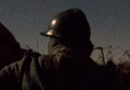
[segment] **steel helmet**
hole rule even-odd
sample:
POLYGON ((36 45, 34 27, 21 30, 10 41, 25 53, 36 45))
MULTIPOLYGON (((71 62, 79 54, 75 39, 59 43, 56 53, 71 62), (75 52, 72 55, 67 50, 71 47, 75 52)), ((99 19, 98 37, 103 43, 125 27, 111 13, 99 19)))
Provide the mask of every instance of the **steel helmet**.
POLYGON ((76 8, 73 8, 69 9, 60 13, 59 13, 56 15, 55 15, 53 19, 52 19, 47 31, 41 33, 41 35, 52 37, 64 40, 71 41, 80 42, 84 42, 89 41, 90 37, 90 27, 85 15, 80 9, 76 8))

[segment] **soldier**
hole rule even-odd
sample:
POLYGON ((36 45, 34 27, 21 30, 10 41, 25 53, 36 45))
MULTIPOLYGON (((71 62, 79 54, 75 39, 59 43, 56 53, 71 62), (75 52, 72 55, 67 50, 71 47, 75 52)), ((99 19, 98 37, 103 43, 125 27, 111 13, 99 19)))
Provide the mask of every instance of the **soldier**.
POLYGON ((47 32, 40 33, 45 36, 50 37, 50 41, 48 45, 48 50, 49 54, 47 55, 41 55, 37 53, 31 52, 33 51, 28 51, 23 59, 8 66, 4 68, 0 71, 0 90, 120 90, 120 85, 118 82, 117 76, 115 72, 115 68, 111 69, 113 68, 108 69, 109 71, 105 68, 102 66, 100 66, 90 58, 90 55, 93 49, 93 45, 90 40, 90 27, 85 15, 80 9, 76 8, 72 8, 57 14, 52 20, 48 28, 47 32))
POLYGON ((26 50, 21 48, 20 47, 19 43, 16 41, 14 37, 6 27, 1 23, 0 24, 0 69, 1 69, 5 66, 10 64, 21 59, 23 57, 24 53, 26 50))

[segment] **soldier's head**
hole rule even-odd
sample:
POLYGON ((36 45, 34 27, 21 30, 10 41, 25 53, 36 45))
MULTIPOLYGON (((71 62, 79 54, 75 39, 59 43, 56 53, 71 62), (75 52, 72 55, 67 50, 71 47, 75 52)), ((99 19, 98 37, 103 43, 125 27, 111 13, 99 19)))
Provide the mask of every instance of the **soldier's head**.
POLYGON ((85 15, 80 9, 76 8, 72 8, 70 9, 69 9, 65 11, 61 12, 54 16, 50 23, 50 24, 47 31, 45 32, 40 33, 45 36, 47 36, 51 38, 50 41, 49 46, 48 44, 49 48, 49 53, 53 54, 51 53, 53 52, 54 54, 54 48, 59 46, 63 46, 75 49, 75 50, 82 49, 87 49, 90 54, 93 48, 93 45, 90 40, 90 27, 85 15))

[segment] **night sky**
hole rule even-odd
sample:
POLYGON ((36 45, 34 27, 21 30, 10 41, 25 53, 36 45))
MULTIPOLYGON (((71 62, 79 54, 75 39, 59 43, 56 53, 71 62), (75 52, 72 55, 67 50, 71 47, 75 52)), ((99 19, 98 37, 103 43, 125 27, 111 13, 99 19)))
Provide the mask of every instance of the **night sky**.
POLYGON ((21 47, 25 47, 27 45, 31 48, 42 53, 47 53, 46 49, 48 42, 49 38, 41 36, 39 33, 46 30, 52 17, 57 13, 61 11, 65 10, 69 8, 77 7, 83 10, 90 24, 91 28, 91 39, 94 45, 97 46, 110 46, 108 45, 118 46, 124 50, 130 50, 130 0, 0 0, 0 22, 4 24, 10 31, 15 37, 18 42, 20 43, 21 47), (39 46, 39 51, 38 49, 39 46))

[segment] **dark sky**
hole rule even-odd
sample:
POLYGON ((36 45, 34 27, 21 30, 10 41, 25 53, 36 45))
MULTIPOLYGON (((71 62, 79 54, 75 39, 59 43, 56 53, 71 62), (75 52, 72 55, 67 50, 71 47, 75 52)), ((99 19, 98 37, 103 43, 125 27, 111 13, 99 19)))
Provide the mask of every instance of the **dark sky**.
POLYGON ((77 7, 83 10, 86 15, 91 27, 91 39, 94 45, 97 46, 110 46, 108 45, 118 46, 125 50, 130 50, 130 0, 0 0, 0 22, 4 24, 10 31, 15 37, 18 42, 20 42, 21 46, 21 47, 25 47, 27 45, 35 50, 37 50, 37 42, 38 40, 39 52, 46 53, 46 49, 48 41, 47 37, 40 36, 40 32, 47 30, 47 27, 49 22, 54 15, 59 12, 73 7, 77 7))

